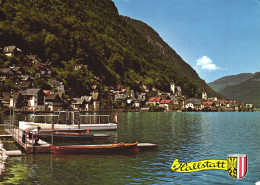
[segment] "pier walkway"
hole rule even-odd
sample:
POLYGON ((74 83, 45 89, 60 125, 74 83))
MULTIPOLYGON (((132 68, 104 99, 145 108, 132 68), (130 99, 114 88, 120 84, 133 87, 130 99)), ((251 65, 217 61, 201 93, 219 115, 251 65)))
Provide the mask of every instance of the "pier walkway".
MULTIPOLYGON (((41 139, 37 138, 38 132, 39 131, 24 130, 12 124, 7 120, 5 120, 4 125, 5 126, 4 130, 8 135, 5 136, 7 137, 11 137, 23 148, 26 153, 51 153, 51 151, 50 147, 52 142, 53 142, 53 137, 51 143, 49 143, 41 139)), ((158 145, 157 144, 147 143, 138 143, 138 147, 142 150, 146 150, 157 149, 158 145)), ((94 138, 99 139, 97 140, 104 139, 108 139, 110 136, 106 134, 94 134, 94 138)), ((52 130, 54 132, 58 130, 52 130)))
POLYGON ((5 124, 5 132, 10 135, 11 135, 14 140, 23 148, 26 153, 49 153, 51 152, 50 147, 51 144, 44 141, 40 139, 37 139, 35 138, 36 132, 31 131, 29 132, 18 127, 17 126, 5 124))

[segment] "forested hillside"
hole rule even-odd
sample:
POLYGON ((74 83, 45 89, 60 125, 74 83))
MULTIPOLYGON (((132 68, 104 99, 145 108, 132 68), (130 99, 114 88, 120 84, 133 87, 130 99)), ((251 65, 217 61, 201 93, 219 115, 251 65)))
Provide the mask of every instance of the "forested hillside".
MULTIPOLYGON (((194 79, 188 77, 193 75, 187 75, 179 68, 172 64, 164 57, 134 28, 123 20, 119 15, 117 9, 111 0, 44 0, 11 0, 13 1, 2 0, 0 8, 0 47, 14 45, 21 49, 25 55, 31 53, 38 56, 41 63, 52 62, 52 73, 55 78, 63 82, 65 86, 65 90, 74 95, 84 95, 90 92, 94 76, 100 76, 104 86, 119 84, 125 84, 138 91, 142 91, 142 84, 151 85, 156 88, 163 91, 169 91, 169 84, 172 78, 182 88, 183 94, 189 97, 200 97, 201 87, 194 79), (74 67, 81 64, 89 67, 76 70, 74 67)), ((24 71, 33 73, 33 68, 27 67, 23 58, 19 59, 8 59, 1 55, 0 64, 3 68, 14 64, 22 66, 24 71)))
MULTIPOLYGON (((199 77, 195 70, 180 57, 175 51, 175 50, 170 47, 160 36, 155 30, 143 22, 138 20, 133 19, 122 15, 122 19, 126 21, 127 23, 131 25, 140 33, 144 36, 147 40, 157 51, 163 59, 167 61, 179 72, 185 76, 189 77, 195 84, 201 88, 203 87, 204 83, 205 82, 201 79, 199 77)), ((222 96, 218 94, 207 85, 206 84, 205 88, 207 92, 210 97, 217 96, 222 96)))
POLYGON ((236 85, 229 86, 225 88, 221 91, 219 92, 228 98, 236 100, 241 101, 244 103, 250 103, 259 108, 260 106, 260 72, 256 72, 250 79, 236 85))

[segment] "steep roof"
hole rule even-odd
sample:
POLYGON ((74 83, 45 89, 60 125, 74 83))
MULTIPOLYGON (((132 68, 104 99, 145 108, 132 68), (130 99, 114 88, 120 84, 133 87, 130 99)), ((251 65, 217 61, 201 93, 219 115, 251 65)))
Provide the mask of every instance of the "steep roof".
POLYGON ((30 60, 35 60, 37 57, 37 55, 26 55, 26 57, 30 60))
POLYGON ((172 102, 171 100, 161 100, 160 104, 168 104, 172 102))
POLYGON ((10 53, 14 52, 14 51, 16 47, 17 46, 6 46, 4 49, 4 53, 10 53))
POLYGON ((214 103, 211 101, 205 101, 200 103, 204 104, 202 105, 208 105, 210 106, 214 103))
POLYGON ((50 94, 50 90, 43 90, 43 91, 46 95, 50 94))
POLYGON ((13 71, 17 72, 17 71, 21 70, 21 67, 12 67, 13 71))
POLYGON ((149 100, 149 102, 159 102, 161 99, 161 97, 151 97, 149 100))
POLYGON ((97 89, 97 85, 92 85, 92 89, 95 90, 97 89))
POLYGON ((3 68, 5 69, 0 69, 0 73, 1 72, 5 74, 9 72, 13 73, 12 70, 13 69, 7 68, 3 68))
POLYGON ((18 88, 18 89, 29 88, 27 87, 31 86, 32 83, 28 81, 22 81, 24 82, 20 83, 17 84, 18 88))
POLYGON ((79 98, 73 98, 73 100, 77 101, 74 103, 71 104, 81 104, 86 103, 85 99, 79 98))
POLYGON ((85 99, 86 102, 90 102, 92 100, 92 96, 81 96, 81 99, 85 99))
POLYGON ((20 93, 21 92, 12 92, 14 93, 8 92, 2 92, 2 99, 8 101, 10 100, 10 96, 12 95, 14 99, 17 99, 20 93))
POLYGON ((53 100, 57 98, 61 100, 60 96, 56 93, 52 94, 48 94, 46 98, 46 100, 53 100))
POLYGON ((27 89, 23 91, 20 91, 22 95, 35 95, 42 89, 27 89))
POLYGON ((186 105, 187 104, 189 103, 196 104, 201 104, 201 100, 200 100, 197 98, 191 98, 189 99, 188 99, 184 101, 186 105))

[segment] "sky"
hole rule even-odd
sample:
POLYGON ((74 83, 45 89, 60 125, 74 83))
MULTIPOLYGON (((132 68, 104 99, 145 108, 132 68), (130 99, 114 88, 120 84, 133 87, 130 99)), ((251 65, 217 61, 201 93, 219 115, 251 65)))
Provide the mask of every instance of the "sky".
POLYGON ((251 73, 260 72, 260 0, 113 0, 118 10, 119 14, 133 18, 144 22, 153 28, 160 35, 163 40, 181 56, 183 60, 196 70, 200 77, 208 83, 218 79, 224 76, 235 75, 241 73, 251 73))

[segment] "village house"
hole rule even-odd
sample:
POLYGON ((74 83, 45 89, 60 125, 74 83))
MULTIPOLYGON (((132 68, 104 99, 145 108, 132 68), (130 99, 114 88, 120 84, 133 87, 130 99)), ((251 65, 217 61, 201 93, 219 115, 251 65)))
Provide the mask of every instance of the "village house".
POLYGON ((115 94, 115 96, 114 100, 119 101, 125 101, 127 99, 127 95, 125 94, 121 94, 123 93, 119 94, 115 94))
POLYGON ((13 66, 9 68, 12 69, 14 73, 14 75, 22 75, 23 72, 21 67, 20 67, 13 66))
POLYGON ((174 105, 178 105, 179 104, 178 100, 174 95, 170 95, 169 97, 171 101, 172 101, 174 105))
POLYGON ((207 101, 202 101, 201 104, 201 108, 204 110, 211 110, 216 107, 214 102, 209 100, 207 101))
POLYGON ((36 67, 36 70, 39 74, 41 78, 50 78, 51 76, 51 70, 48 68, 42 65, 40 65, 36 67))
POLYGON ((38 62, 37 55, 35 55, 29 54, 31 55, 26 55, 26 59, 27 63, 31 66, 34 65, 38 65, 38 62))
POLYGON ((21 75, 19 76, 20 80, 21 81, 25 81, 32 82, 36 79, 34 78, 29 75, 21 75))
POLYGON ((235 109, 233 110, 236 111, 240 111, 241 107, 241 102, 237 101, 235 101, 231 103, 231 108, 235 109))
POLYGON ((127 107, 133 110, 133 109, 138 110, 139 110, 142 105, 142 101, 138 100, 136 97, 134 90, 130 90, 130 91, 129 95, 126 95, 127 97, 126 101, 127 105, 127 107))
POLYGON ((138 109, 140 109, 142 104, 140 100, 134 100, 133 103, 133 108, 138 109))
POLYGON ((117 85, 115 89, 115 93, 118 94, 125 94, 126 92, 126 87, 123 85, 117 85))
POLYGON ((48 93, 46 98, 45 99, 45 104, 46 110, 51 111, 59 111, 63 109, 64 107, 64 102, 62 98, 62 94, 61 94, 58 92, 50 92, 52 93, 48 93))
POLYGON ((48 83, 51 85, 52 89, 55 89, 56 91, 64 93, 65 92, 65 88, 63 84, 64 83, 54 79, 48 79, 48 83))
POLYGON ((14 66, 12 67, 0 69, 0 78, 3 80, 9 79, 15 82, 21 81, 20 80, 20 76, 22 73, 21 67, 16 67, 14 66))
POLYGON ((86 110, 86 106, 87 102, 86 101, 83 97, 83 99, 81 98, 73 98, 71 102, 71 108, 72 106, 73 110, 80 111, 84 111, 86 110))
POLYGON ((141 101, 141 102, 145 102, 147 99, 147 94, 143 92, 142 93, 138 94, 140 93, 137 94, 137 99, 141 101))
POLYGON ((10 58, 13 57, 20 57, 20 55, 22 51, 23 50, 21 50, 15 46, 6 46, 4 49, 4 55, 10 58))
POLYGON ((151 97, 146 103, 146 105, 155 105, 153 106, 158 105, 159 105, 162 98, 160 97, 151 97))
POLYGON ((14 76, 14 71, 10 68, 3 68, 5 69, 0 69, 0 75, 2 80, 4 81, 8 79, 13 80, 14 80, 16 76, 14 76))
POLYGON ((184 105, 183 107, 184 109, 199 110, 201 109, 201 100, 197 98, 190 98, 186 100, 184 100, 184 105))
POLYGON ((163 100, 160 101, 160 105, 159 106, 163 108, 164 108, 165 111, 172 111, 173 109, 174 104, 171 100, 167 99, 163 100))
POLYGON ((92 96, 81 96, 81 99, 85 99, 86 103, 85 106, 85 110, 88 111, 94 111, 96 107, 94 109, 94 101, 92 96))
POLYGON ((23 106, 23 97, 21 93, 19 92, 2 92, 0 96, 0 100, 2 108, 3 107, 14 107, 14 109, 21 109, 23 106))
POLYGON ((42 91, 44 90, 38 89, 25 89, 27 90, 20 91, 24 99, 25 103, 24 107, 22 108, 26 111, 34 111, 39 110, 44 111, 45 109, 45 100, 46 94, 42 91))
POLYGON ((245 105, 246 108, 252 109, 253 108, 253 104, 247 103, 245 105))
POLYGON ((33 88, 33 83, 29 81, 24 81, 17 83, 17 86, 18 90, 23 90, 33 88))

